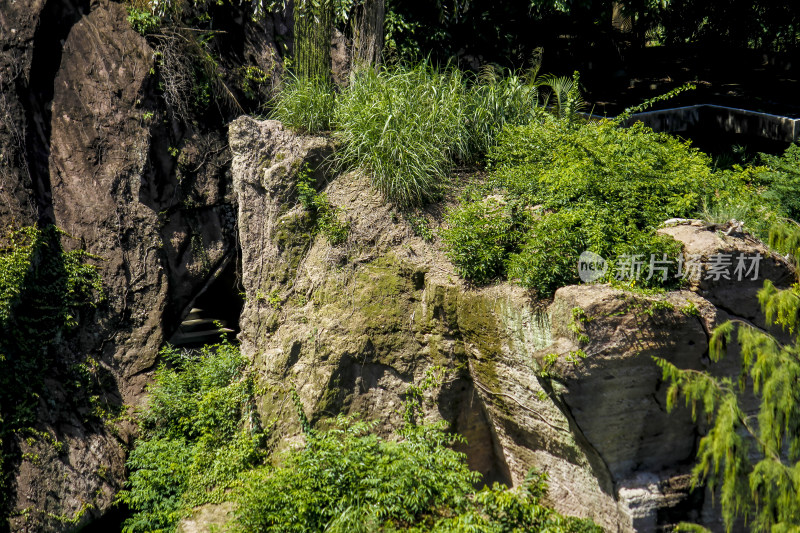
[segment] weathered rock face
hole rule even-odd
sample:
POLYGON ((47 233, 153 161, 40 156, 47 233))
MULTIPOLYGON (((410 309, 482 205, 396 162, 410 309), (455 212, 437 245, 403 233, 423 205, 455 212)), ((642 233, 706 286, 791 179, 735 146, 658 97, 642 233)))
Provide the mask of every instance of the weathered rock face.
POLYGON ((330 144, 322 138, 299 138, 285 131, 279 123, 242 118, 231 124, 232 170, 238 200, 244 286, 248 297, 242 317, 242 349, 274 393, 262 399, 262 413, 266 420, 276 419, 284 435, 294 435, 299 426, 286 398, 291 386, 298 392, 312 421, 344 411, 379 420, 386 432, 399 426, 401 402, 409 385, 420 381, 437 366, 449 370, 444 383, 426 393, 436 403, 427 416, 446 420, 469 440, 465 451, 472 467, 482 472, 487 481, 520 482, 531 467, 548 468, 551 478, 551 498, 560 508, 594 518, 615 530, 622 519, 613 494, 613 487, 599 457, 572 434, 570 420, 550 401, 537 379, 532 353, 548 343, 548 321, 521 289, 505 285, 478 291, 465 289, 441 253, 414 235, 363 179, 351 174, 340 176, 326 186, 324 172, 317 171, 317 183, 352 225, 347 243, 332 248, 321 234, 315 235, 301 207, 293 205, 297 169, 309 164, 314 168, 331 150, 330 144))
MULTIPOLYGON (((731 312, 756 318, 755 285, 708 284, 658 297, 645 297, 600 285, 564 287, 546 309, 518 287, 506 284, 480 289, 463 286, 438 248, 415 236, 398 215, 377 196, 364 179, 350 173, 333 178, 321 163, 333 149, 327 139, 294 136, 276 122, 240 118, 230 126, 234 183, 238 201, 244 287, 247 297, 242 319, 242 348, 271 392, 261 400, 261 413, 289 443, 298 435, 298 422, 287 398, 290 388, 296 389, 310 418, 317 421, 342 411, 378 420, 386 432, 399 425, 401 404, 407 387, 442 367, 448 371, 443 382, 425 392, 432 402, 427 417, 446 420, 469 440, 464 450, 472 467, 482 472, 486 480, 519 483, 531 467, 549 472, 551 504, 565 513, 591 517, 610 531, 657 531, 684 519, 719 526, 703 491, 690 492, 690 475, 699 429, 685 409, 665 412, 665 385, 652 357, 661 357, 683 368, 708 369, 708 333, 731 312), (294 188, 299 170, 306 167, 351 227, 347 243, 332 247, 297 203, 294 188), (725 312, 711 302, 728 302, 725 312)), ((687 253, 709 254, 718 249, 762 254, 772 279, 791 279, 792 269, 759 244, 743 237, 720 237, 702 228, 688 227, 668 230, 687 245, 687 253), (693 244, 710 239, 720 239, 709 248, 696 252, 693 244)), ((710 371, 733 373, 735 359, 710 371)))
MULTIPOLYGON (((0 1, 0 153, 0 227, 53 222, 75 238, 64 241, 65 246, 80 246, 103 259, 99 264, 107 298, 97 310, 80 318, 81 326, 53 348, 51 368, 42 369, 47 383, 36 429, 42 437, 30 439, 21 434, 15 443, 3 442, 24 459, 14 465, 15 491, 9 527, 16 531, 76 530, 105 512, 124 479, 125 447, 131 438, 132 424, 99 421, 71 409, 64 383, 72 379, 72 366, 92 361, 103 378, 102 405, 138 405, 161 345, 177 327, 191 303, 225 266, 236 261, 236 226, 230 184, 228 143, 220 125, 196 126, 174 120, 155 93, 153 48, 129 26, 124 5, 106 0, 57 0, 24 2, 0 1)), ((250 42, 242 48, 254 62, 275 56, 265 49, 275 45, 267 38, 250 42)))
POLYGON ((692 289, 719 309, 728 314, 764 327, 764 318, 757 300, 757 292, 762 288, 764 280, 769 279, 779 287, 786 287, 795 281, 795 273, 787 267, 785 260, 768 249, 764 244, 748 235, 740 233, 725 234, 721 231, 715 231, 689 224, 684 224, 661 229, 658 232, 671 236, 684 244, 684 254, 699 256, 703 263, 709 264, 715 255, 730 263, 728 278, 712 276, 705 276, 694 283, 692 289), (752 258, 760 258, 755 265, 752 258), (737 272, 741 260, 743 268, 737 272))
MULTIPOLYGON (((677 409, 669 415, 666 411, 665 386, 652 357, 661 357, 682 368, 702 369, 707 361, 708 332, 716 319, 715 309, 706 301, 689 291, 669 293, 665 299, 642 298, 601 285, 565 287, 557 292, 550 313, 558 354, 582 350, 586 358, 573 357, 574 363, 559 359, 554 369, 553 387, 560 391, 563 404, 590 445, 602 458, 618 492, 617 496, 630 517, 632 526, 638 531, 656 531, 657 527, 683 519, 698 521, 700 516, 690 514, 700 507, 686 493, 686 465, 692 462, 698 430, 685 409, 677 409), (663 489, 662 485, 680 483, 680 491, 663 489), (582 343, 577 338, 585 335, 582 343)), ((549 353, 552 347, 536 355, 541 361, 549 353)))
MULTIPOLYGON (((375 194, 365 179, 349 174, 333 178, 324 163, 334 148, 327 138, 297 137, 273 122, 241 118, 231 126, 229 140, 218 125, 189 125, 173 119, 155 93, 152 48, 128 25, 123 5, 109 0, 0 0, 0 226, 54 222, 75 237, 67 246, 80 245, 99 257, 108 300, 54 348, 36 428, 40 436, 10 443, 24 460, 15 465, 12 531, 58 531, 78 529, 107 510, 124 477, 123 460, 133 427, 95 420, 67 407, 71 400, 64 384, 73 365, 94 361, 105 380, 102 402, 132 406, 140 401, 160 347, 201 292, 237 258, 237 238, 241 245, 242 280, 247 300, 241 320, 241 345, 270 391, 259 406, 267 422, 276 420, 279 434, 292 439, 298 425, 286 392, 295 387, 314 422, 342 411, 380 419, 386 432, 399 424, 401 402, 409 385, 445 368, 445 381, 427 390, 430 420, 444 419, 469 440, 464 449, 471 465, 491 481, 518 483, 533 466, 550 473, 550 502, 563 512, 591 517, 612 531, 653 530, 686 518, 714 522, 703 494, 688 494, 687 474, 699 431, 685 412, 665 414, 661 379, 651 356, 660 356, 687 368, 706 368, 706 337, 715 324, 733 314, 760 324, 754 294, 761 284, 701 283, 690 292, 672 293, 661 303, 600 286, 567 287, 545 308, 518 287, 506 284, 477 290, 463 285, 439 249, 414 235, 401 217, 375 194), (295 183, 305 166, 351 226, 347 243, 331 247, 296 201, 295 183), (577 323, 589 340, 575 334, 575 307, 588 319, 577 323), (560 356, 546 376, 542 371, 554 352, 560 356)), ((722 237, 701 228, 679 227, 663 230, 686 243, 687 252, 709 256, 720 251, 758 251, 768 258, 760 274, 785 281, 793 275, 780 260, 743 237, 722 237)), ((267 71, 277 55, 273 37, 289 30, 278 17, 261 27, 246 26, 242 54, 267 71)), ((730 372, 735 360, 717 370, 730 372)))

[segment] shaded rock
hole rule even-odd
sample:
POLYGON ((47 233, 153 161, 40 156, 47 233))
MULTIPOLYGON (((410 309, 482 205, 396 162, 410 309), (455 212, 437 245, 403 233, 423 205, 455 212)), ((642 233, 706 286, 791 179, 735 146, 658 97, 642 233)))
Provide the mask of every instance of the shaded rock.
POLYGON ((131 29, 124 5, 106 0, 4 2, 0 14, 0 146, 6 159, 0 165, 0 226, 55 222, 75 239, 63 239, 66 247, 80 246, 98 257, 107 298, 100 308, 77 317, 81 325, 52 347, 50 367, 42 369, 47 385, 41 399, 34 437, 22 432, 10 446, 20 459, 15 468, 10 528, 15 531, 60 531, 78 529, 107 511, 124 479, 125 450, 135 430, 130 422, 111 420, 116 409, 124 411, 140 402, 161 344, 179 324, 182 314, 216 274, 236 256, 235 220, 229 190, 227 139, 216 132, 198 132, 164 120, 152 78, 153 51, 142 36, 131 29), (67 385, 75 379, 73 367, 92 361, 102 381, 97 400, 109 413, 95 416, 88 407, 76 411, 67 385), (177 135, 185 153, 175 158, 167 151, 177 135), (145 119, 146 111, 158 119, 145 119))
MULTIPOLYGON (((589 341, 574 343, 573 351, 581 348, 586 358, 575 357, 572 364, 562 355, 554 371, 564 388, 562 397, 583 433, 603 459, 615 479, 622 479, 636 471, 658 471, 691 457, 694 446, 695 426, 686 412, 667 413, 661 373, 652 358, 661 357, 681 368, 703 368, 702 361, 707 351, 707 334, 701 319, 684 312, 691 304, 707 313, 715 313, 714 309, 694 293, 687 291, 670 293, 664 298, 645 298, 602 285, 564 287, 558 290, 550 310, 554 336, 575 339, 573 328, 579 328, 589 341), (572 309, 580 310, 576 319, 572 309)), ((547 349, 537 355, 540 359, 549 353, 547 349)))

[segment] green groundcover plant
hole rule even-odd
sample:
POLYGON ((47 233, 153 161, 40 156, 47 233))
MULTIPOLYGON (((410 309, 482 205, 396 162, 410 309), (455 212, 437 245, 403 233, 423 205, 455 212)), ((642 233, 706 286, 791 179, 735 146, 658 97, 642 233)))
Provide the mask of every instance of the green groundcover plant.
MULTIPOLYGON (((744 220, 748 229, 765 239, 768 225, 793 210, 793 182, 782 177, 792 170, 790 164, 772 171, 769 167, 737 167, 727 170, 715 170, 710 157, 678 138, 653 131, 639 123, 626 129, 613 121, 575 121, 544 113, 528 124, 506 127, 488 157, 492 178, 477 190, 467 190, 458 205, 449 210, 442 235, 449 256, 462 276, 476 284, 506 277, 514 279, 543 297, 549 297, 559 287, 578 281, 577 264, 581 251, 589 250, 611 260, 607 280, 615 274, 615 258, 634 255, 675 258, 682 250, 678 242, 654 232, 666 219, 697 217, 705 209, 723 217, 736 208, 736 216, 744 220)), ((644 266, 638 284, 648 287, 675 287, 679 281, 671 270, 666 277, 651 274, 649 264, 644 266)), ((793 156, 790 152, 780 162, 793 156)))
POLYGON ((558 533, 598 533, 603 531, 590 520, 562 516, 540 503, 547 490, 546 475, 532 472, 520 487, 509 489, 497 483, 478 491, 473 488, 482 476, 468 468, 465 454, 452 450, 452 445, 465 439, 446 431, 444 424, 418 425, 415 421, 421 418, 421 387, 411 386, 404 408, 404 424, 395 438, 383 439, 374 433, 375 422, 363 422, 356 417, 337 416, 329 430, 319 431, 311 429, 296 398, 305 430, 305 446, 286 453, 277 467, 266 466, 247 472, 237 494, 238 507, 236 528, 242 532, 309 533, 323 532, 338 533, 384 532, 493 533, 549 532, 558 533))
POLYGON ((140 436, 127 461, 130 474, 125 489, 118 494, 118 501, 127 505, 134 513, 124 524, 124 532, 174 531, 177 522, 195 505, 224 501, 226 491, 235 481, 240 472, 262 462, 265 456, 264 435, 254 410, 252 377, 245 371, 246 362, 235 345, 223 342, 197 351, 181 351, 168 347, 161 351, 163 362, 156 371, 147 406, 139 418, 140 436))
POLYGON ((532 472, 524 484, 511 490, 499 484, 475 490, 481 476, 468 468, 465 455, 452 448, 464 438, 447 431, 443 424, 420 425, 422 387, 410 386, 404 408, 404 424, 393 437, 378 437, 374 423, 343 415, 326 422, 327 429, 312 429, 293 390, 306 443, 277 456, 269 456, 264 436, 253 410, 253 382, 237 347, 225 342, 194 352, 165 349, 147 405, 140 417, 140 437, 128 460, 129 480, 117 499, 130 507, 134 514, 124 523, 125 532, 174 531, 179 520, 200 504, 234 500, 237 509, 228 529, 250 533, 265 532, 372 532, 515 533, 545 531, 555 533, 598 533, 602 530, 590 520, 562 516, 541 503, 547 489, 546 475, 532 472))
POLYGON ((240 531, 286 533, 315 532, 348 533, 397 531, 454 533, 472 532, 499 533, 548 531, 553 532, 598 532, 602 530, 590 521, 561 516, 539 502, 546 492, 546 475, 531 474, 524 484, 513 490, 498 484, 476 491, 472 488, 481 476, 468 468, 463 454, 454 451, 449 447, 457 438, 436 426, 407 427, 400 431, 399 440, 383 440, 372 432, 374 424, 339 416, 331 430, 306 435, 306 447, 288 453, 278 468, 267 467, 249 472, 239 495, 238 527, 240 531))

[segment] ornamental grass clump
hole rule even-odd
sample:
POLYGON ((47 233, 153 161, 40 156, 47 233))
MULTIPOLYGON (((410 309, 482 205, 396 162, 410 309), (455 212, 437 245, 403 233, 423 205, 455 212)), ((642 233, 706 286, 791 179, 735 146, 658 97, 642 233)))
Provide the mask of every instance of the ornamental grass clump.
POLYGON ((330 130, 335 104, 335 95, 331 84, 320 80, 290 77, 285 80, 280 91, 272 102, 272 110, 270 117, 281 122, 286 126, 298 132, 312 134, 330 130))
POLYGON ((372 177, 374 187, 390 201, 401 207, 418 206, 437 197, 448 180, 452 166, 459 163, 475 163, 492 147, 505 124, 525 124, 538 114, 538 89, 534 82, 535 75, 520 75, 513 72, 489 68, 474 78, 454 68, 438 69, 425 62, 413 67, 393 67, 380 70, 366 69, 355 73, 348 88, 338 97, 334 119, 335 135, 342 145, 338 157, 343 166, 358 168, 372 177))
POLYGON ((357 72, 348 88, 340 95, 334 118, 336 129, 335 135, 342 145, 338 157, 344 166, 357 168, 369 175, 375 188, 388 200, 401 207, 420 205, 437 197, 448 177, 448 172, 454 159, 466 157, 470 146, 466 124, 467 92, 462 76, 458 70, 439 71, 425 63, 413 68, 384 69, 378 72, 368 69, 357 72))

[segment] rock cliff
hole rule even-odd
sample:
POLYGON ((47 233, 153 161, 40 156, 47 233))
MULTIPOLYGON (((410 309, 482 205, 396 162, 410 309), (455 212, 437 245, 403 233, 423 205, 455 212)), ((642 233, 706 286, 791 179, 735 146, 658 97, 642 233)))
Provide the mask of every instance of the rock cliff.
MULTIPOLYGON (((100 403, 128 413, 141 399, 160 346, 170 337, 201 292, 237 260, 235 213, 229 175, 230 152, 222 122, 182 122, 160 102, 154 76, 154 48, 130 27, 124 5, 106 0, 2 0, 0 8, 0 227, 54 223, 72 236, 63 245, 82 248, 98 257, 107 300, 96 310, 79 318, 82 325, 51 349, 49 367, 41 369, 46 381, 34 439, 22 434, 2 444, 7 457, 17 457, 10 466, 13 494, 8 495, 11 530, 20 531, 76 530, 106 512, 124 479, 125 448, 130 442, 133 426, 124 416, 113 421, 92 421, 66 407, 73 367, 93 361, 104 383, 100 403)), ((255 27, 245 19, 243 34, 258 34, 243 50, 256 58, 268 57, 274 28, 271 20, 255 27)))
MULTIPOLYGON (((354 174, 332 175, 325 160, 334 148, 326 138, 295 136, 276 122, 241 118, 230 125, 234 188, 238 203, 245 305, 242 317, 242 347, 271 393, 262 398, 261 412, 289 442, 299 429, 286 400, 287 389, 295 387, 313 421, 344 411, 380 420, 385 429, 396 425, 405 388, 439 368, 448 371, 441 386, 429 391, 431 419, 442 419, 467 437, 466 453, 471 466, 484 474, 486 480, 518 483, 532 467, 549 472, 551 503, 562 512, 591 517, 610 531, 655 531, 682 520, 700 521, 719 528, 708 497, 700 490, 691 493, 688 476, 700 430, 685 409, 666 414, 664 382, 652 357, 661 357, 684 368, 707 369, 708 336, 713 327, 731 314, 758 319, 757 282, 702 283, 690 290, 649 297, 597 284, 560 288, 551 304, 536 301, 520 288, 506 283, 478 289, 463 285, 438 246, 422 240, 369 186, 367 180, 354 174), (351 225, 346 243, 334 247, 317 231, 296 198, 297 173, 306 168, 313 172, 314 181, 351 225)), ((792 279, 793 273, 784 261, 745 235, 721 236, 703 227, 681 226, 663 230, 685 243, 687 252, 707 257, 722 251, 763 255, 762 274, 779 281, 792 279)), ((713 371, 734 372, 734 361, 713 371)))
MULTIPOLYGON (((225 307, 245 294, 239 325, 242 346, 267 393, 260 400, 260 413, 281 446, 294 441, 300 429, 286 393, 294 387, 314 423, 343 411, 378 420, 385 432, 399 423, 401 403, 409 385, 443 372, 443 382, 427 390, 429 419, 443 420, 468 439, 462 450, 487 482, 518 483, 532 467, 548 471, 551 504, 565 513, 591 517, 610 531, 655 531, 686 518, 719 527, 708 494, 689 490, 688 475, 700 431, 685 410, 666 415, 663 383, 652 356, 663 357, 683 367, 708 368, 707 341, 712 327, 732 315, 761 325, 755 293, 762 283, 702 282, 688 290, 655 297, 629 293, 603 285, 564 287, 551 302, 536 301, 520 287, 505 283, 477 289, 462 283, 439 246, 415 235, 403 216, 380 198, 362 175, 334 173, 328 161, 335 147, 329 138, 296 136, 275 122, 241 117, 224 130, 229 114, 204 121, 181 120, 161 101, 153 74, 155 49, 129 26, 123 5, 109 0, 0 0, 0 226, 55 222, 73 237, 63 244, 82 247, 97 256, 108 298, 99 308, 80 317, 81 325, 52 346, 34 436, 20 434, 1 445, 14 458, 8 527, 14 531, 76 531, 107 513, 125 477, 124 460, 134 427, 126 416, 98 420, 70 407, 68 386, 75 366, 91 362, 103 389, 99 401, 128 414, 142 401, 159 349, 195 304, 225 307), (347 241, 332 247, 297 201, 296 181, 307 171, 350 227, 347 241)), ((719 251, 763 254, 762 276, 785 283, 795 276, 785 262, 745 235, 724 236, 702 227, 683 225, 662 230, 685 243, 686 251, 709 257, 719 251)), ((241 16, 244 54, 266 69, 287 26, 278 18, 255 25, 241 16)), ((714 371, 733 372, 735 360, 714 371)))

